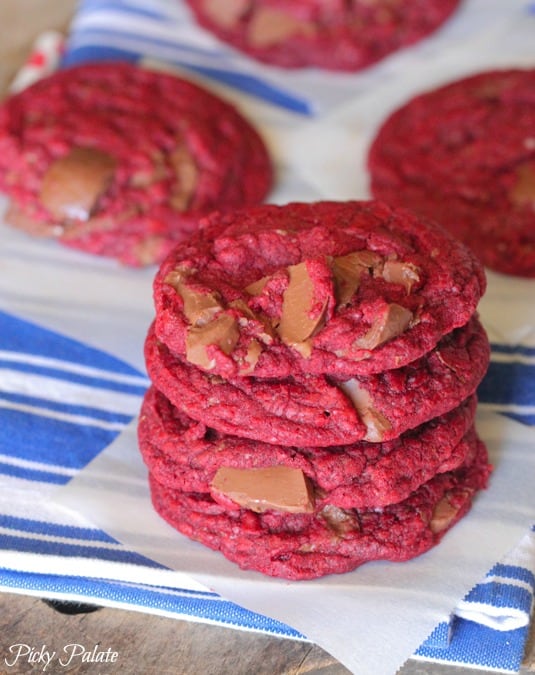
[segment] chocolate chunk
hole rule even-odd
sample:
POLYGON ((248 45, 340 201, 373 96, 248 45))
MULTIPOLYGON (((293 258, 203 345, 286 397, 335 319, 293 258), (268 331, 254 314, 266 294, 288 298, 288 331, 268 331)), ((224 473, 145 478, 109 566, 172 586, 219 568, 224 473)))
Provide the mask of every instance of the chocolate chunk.
POLYGON ((183 301, 183 310, 184 314, 191 325, 199 327, 204 325, 213 319, 217 313, 221 311, 223 307, 219 300, 219 294, 211 291, 201 291, 187 285, 186 280, 191 274, 191 270, 176 268, 166 276, 165 282, 174 288, 183 301))
POLYGON ((535 209, 535 164, 524 164, 517 167, 516 174, 516 181, 509 194, 512 203, 519 207, 532 205, 535 209))
POLYGON ((113 178, 116 165, 115 159, 106 153, 93 148, 74 147, 68 154, 58 159, 51 164, 44 176, 40 193, 40 199, 42 203, 54 217, 62 221, 87 221, 98 207, 98 201, 108 188, 113 178))
POLYGON ((236 24, 240 18, 248 9, 250 4, 250 0, 204 0, 203 4, 203 8, 206 13, 211 19, 222 27, 229 28, 236 24))
POLYGON ((315 32, 315 27, 311 24, 276 9, 266 8, 260 8, 253 15, 249 24, 248 31, 248 38, 251 45, 255 47, 267 47, 281 42, 292 35, 312 36, 315 32))
POLYGON ((430 528, 433 533, 438 533, 447 529, 458 513, 458 508, 451 504, 446 495, 435 506, 430 523, 430 528))
POLYGON ((190 362, 206 370, 213 368, 215 364, 208 354, 207 347, 213 345, 221 349, 225 353, 230 355, 239 340, 239 332, 236 320, 231 316, 227 314, 221 314, 203 325, 193 326, 189 328, 186 336, 186 359, 190 362))
POLYGON ((342 305, 347 304, 358 289, 363 274, 381 262, 381 256, 371 251, 363 250, 354 252, 344 256, 340 256, 333 259, 331 265, 335 280, 336 288, 337 304, 342 305))
POLYGON ((360 525, 356 511, 351 512, 329 504, 323 507, 319 515, 332 532, 333 531, 336 535, 343 537, 344 534, 361 531, 360 525))
POLYGON ((262 352, 262 346, 257 340, 253 339, 247 346, 247 352, 245 357, 243 366, 240 369, 240 374, 245 375, 249 374, 253 372, 257 362, 262 352))
POLYGON ((285 466, 274 466, 263 468, 239 469, 229 467, 220 467, 211 483, 211 487, 215 492, 223 495, 242 507, 259 513, 269 510, 275 510, 293 513, 309 513, 314 511, 314 503, 312 489, 308 480, 301 470, 285 466))
POLYGON ((196 163, 188 148, 184 145, 180 145, 170 154, 170 161, 176 177, 176 181, 172 187, 170 199, 170 203, 173 209, 180 211, 187 210, 199 178, 199 171, 196 163))
POLYGON ((184 313, 189 322, 194 326, 203 326, 213 320, 215 315, 223 309, 218 299, 217 294, 213 293, 203 293, 197 292, 182 283, 177 290, 183 299, 184 305, 184 313))
POLYGON ((371 327, 365 335, 356 340, 356 345, 361 348, 372 350, 404 332, 414 318, 411 311, 395 303, 387 304, 385 311, 380 315, 374 319, 371 327))
POLYGON ((176 266, 172 271, 168 272, 165 278, 164 282, 174 287, 177 292, 179 292, 179 287, 184 283, 188 276, 189 276, 193 273, 193 269, 183 266, 176 266))
POLYGON ((316 311, 314 316, 310 316, 314 305, 314 284, 308 273, 306 263, 302 262, 288 267, 289 283, 283 297, 282 315, 277 330, 282 341, 290 346, 298 346, 312 336, 323 325, 327 301, 323 305, 321 311, 316 311))
POLYGON ((396 260, 386 260, 383 266, 382 275, 387 282, 399 284, 404 286, 408 294, 410 294, 412 287, 420 280, 417 268, 411 264, 396 260))
POLYGON ((245 289, 250 295, 259 295, 263 290, 269 280, 270 276, 266 276, 248 285, 245 289))
POLYGON ((358 380, 351 379, 341 383, 339 386, 350 399, 358 412, 361 419, 367 428, 365 439, 370 442, 382 442, 385 431, 389 431, 392 427, 390 421, 381 413, 374 408, 372 399, 368 391, 360 387, 358 380))

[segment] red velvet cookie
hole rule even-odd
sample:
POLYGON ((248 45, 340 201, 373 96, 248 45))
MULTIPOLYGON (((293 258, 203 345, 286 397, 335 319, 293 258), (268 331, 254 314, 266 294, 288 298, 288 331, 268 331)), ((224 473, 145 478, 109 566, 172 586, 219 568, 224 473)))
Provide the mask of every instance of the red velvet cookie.
POLYGON ((257 60, 286 68, 296 68, 313 66, 331 70, 356 71, 376 62, 392 52, 416 42, 439 28, 457 7, 459 0, 412 0, 397 2, 390 0, 344 0, 223 0, 187 0, 198 23, 221 39, 257 60))
POLYGON ((429 354, 401 368, 369 376, 359 376, 343 381, 320 375, 274 378, 238 377, 226 380, 209 374, 175 355, 155 337, 153 329, 149 330, 145 347, 145 358, 149 375, 155 386, 181 410, 191 417, 224 433, 274 443, 327 446, 365 440, 375 442, 396 438, 402 433, 454 408, 474 392, 487 370, 489 359, 488 339, 479 321, 474 317, 467 325, 444 337, 429 354))
POLYGON ((371 189, 374 196, 393 205, 403 206, 439 222, 470 247, 488 267, 502 273, 534 278, 535 269, 535 69, 512 69, 475 74, 415 97, 391 115, 380 129, 369 151, 369 168, 371 175, 371 189))
POLYGON ((159 262, 176 243, 188 237, 196 228, 199 217, 216 208, 223 210, 261 202, 271 187, 272 167, 265 145, 255 129, 233 106, 191 82, 160 72, 147 70, 127 63, 88 64, 62 70, 4 101, 0 109, 0 189, 10 197, 12 203, 5 220, 33 234, 54 237, 64 244, 90 253, 113 257, 134 266, 159 262))
POLYGON ((331 505, 323 505, 316 510, 303 493, 297 510, 285 506, 286 510, 263 509, 263 503, 255 503, 256 512, 250 508, 228 509, 213 500, 209 494, 183 492, 164 486, 151 475, 150 482, 153 503, 157 512, 174 527, 187 536, 221 553, 244 569, 256 570, 268 575, 295 580, 315 578, 329 574, 347 572, 370 560, 404 561, 423 553, 438 543, 444 535, 469 509, 476 493, 486 486, 490 470, 485 446, 475 436, 473 442, 475 450, 470 461, 456 470, 440 474, 421 486, 402 502, 377 509, 344 509, 331 505))
POLYGON ((308 491, 315 506, 330 504, 343 508, 383 506, 401 501, 436 474, 453 470, 469 459, 474 449, 472 428, 477 400, 472 397, 456 409, 392 441, 380 443, 363 442, 326 448, 289 446, 264 443, 222 434, 188 417, 179 411, 155 388, 150 388, 145 395, 138 426, 139 448, 150 473, 162 485, 185 492, 211 493, 213 498, 229 508, 239 508, 216 486, 230 476, 241 482, 243 495, 252 494, 273 468, 279 475, 279 482, 284 482, 293 473, 300 474, 299 479, 308 484, 308 491))
POLYGON ((397 210, 379 202, 351 201, 257 206, 227 214, 214 213, 203 221, 199 234, 176 248, 161 265, 154 282, 157 336, 170 350, 210 374, 231 378, 237 376, 286 377, 304 373, 326 374, 340 379, 380 372, 405 365, 433 349, 443 336, 469 321, 486 286, 482 266, 467 248, 440 228, 401 209, 397 210))

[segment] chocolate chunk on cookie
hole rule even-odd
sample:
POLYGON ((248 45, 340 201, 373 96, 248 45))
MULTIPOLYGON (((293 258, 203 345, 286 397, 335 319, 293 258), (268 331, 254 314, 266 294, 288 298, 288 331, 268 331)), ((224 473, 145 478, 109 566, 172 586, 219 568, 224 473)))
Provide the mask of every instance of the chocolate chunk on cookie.
POLYGON ((225 433, 275 443, 328 446, 359 441, 379 442, 396 438, 402 433, 454 408, 475 392, 487 369, 490 351, 486 333, 475 316, 465 327, 457 329, 442 339, 433 351, 406 366, 374 375, 353 377, 341 380, 320 375, 305 375, 274 378, 238 377, 227 379, 212 375, 174 354, 149 331, 146 341, 145 352, 148 373, 155 385, 181 410, 191 417, 225 433))
POLYGON ((393 440, 380 443, 359 442, 328 447, 288 445, 261 442, 220 432, 192 419, 173 405, 152 386, 144 398, 138 429, 139 447, 148 469, 160 483, 180 491, 211 493, 215 500, 233 509, 246 502, 263 501, 262 509, 291 510, 309 505, 330 504, 340 507, 380 507, 401 501, 436 474, 452 470, 468 459, 474 447, 472 440, 476 402, 473 396, 453 410, 393 440), (277 483, 294 496, 287 499, 277 490, 277 483), (264 488, 263 500, 258 496, 264 488))
POLYGON ((295 580, 315 578, 330 574, 348 572, 369 561, 376 560, 406 561, 425 552, 437 544, 454 524, 467 513, 477 492, 486 486, 490 469, 484 445, 474 436, 472 442, 474 450, 465 464, 452 471, 436 475, 413 492, 403 501, 381 508, 340 508, 333 505, 319 505, 312 513, 305 509, 299 513, 273 509, 258 511, 243 507, 229 509, 214 500, 209 493, 185 492, 168 487, 157 481, 153 475, 149 477, 153 503, 157 512, 174 527, 187 536, 221 553, 244 569, 256 570, 268 575, 295 580))
POLYGON ((470 319, 485 288, 484 269, 472 253, 442 229, 402 209, 397 210, 378 202, 358 202, 353 201, 257 206, 227 214, 214 213, 205 220, 197 236, 175 249, 160 267, 154 282, 157 336, 174 353, 211 374, 229 378, 238 376, 287 377, 300 373, 329 375, 340 379, 380 372, 402 366, 431 351, 442 337, 470 319), (209 306, 200 314, 192 313, 190 306, 209 306))

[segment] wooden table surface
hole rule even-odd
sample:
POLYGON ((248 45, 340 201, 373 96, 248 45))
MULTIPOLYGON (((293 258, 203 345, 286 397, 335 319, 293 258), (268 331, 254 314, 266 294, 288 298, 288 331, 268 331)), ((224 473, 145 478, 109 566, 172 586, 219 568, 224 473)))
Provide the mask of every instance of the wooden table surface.
MULTIPOLYGON (((43 663, 32 664, 29 657, 20 656, 15 664, 9 649, 14 644, 27 644, 36 652, 42 649, 59 653, 69 644, 82 645, 86 652, 108 652, 108 662, 89 662, 75 655, 69 664, 61 667, 61 673, 75 673, 137 675, 305 675, 347 675, 348 671, 331 656, 318 647, 307 643, 254 634, 248 632, 165 618, 138 612, 105 608, 87 613, 66 614, 46 604, 40 598, 3 592, 0 596, 0 674, 43 673, 43 663)), ((34 40, 44 29, 66 30, 77 0, 0 0, 0 94, 5 91, 11 79, 23 63, 34 40)), ((411 660, 399 671, 399 675, 480 675, 485 671, 417 663, 411 660)), ((521 674, 535 673, 535 641, 532 631, 521 674)), ((45 672, 56 674, 57 670, 50 666, 45 672)))

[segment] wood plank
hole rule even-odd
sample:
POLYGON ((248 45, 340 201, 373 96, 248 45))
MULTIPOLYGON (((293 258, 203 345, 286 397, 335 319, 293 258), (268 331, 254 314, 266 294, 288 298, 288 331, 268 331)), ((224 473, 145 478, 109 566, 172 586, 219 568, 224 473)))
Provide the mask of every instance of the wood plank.
POLYGON ((48 672, 90 673, 94 675, 112 673, 136 674, 225 675, 274 675, 281 674, 302 675, 320 672, 324 675, 347 675, 348 671, 320 648, 304 642, 278 638, 227 628, 166 618, 133 611, 104 608, 92 613, 69 615, 56 611, 37 598, 15 594, 1 594, 0 599, 0 672, 12 675, 43 672, 43 664, 28 664, 28 656, 22 655, 15 661, 15 655, 9 649, 20 643, 27 645, 37 653, 41 651, 56 652, 54 669, 49 667, 48 672), (96 647, 101 653, 117 653, 116 662, 89 662, 96 647), (70 644, 81 645, 85 648, 86 656, 76 654, 68 665, 63 666, 59 660, 66 664, 71 654, 70 644))

